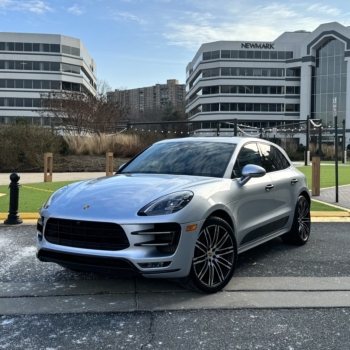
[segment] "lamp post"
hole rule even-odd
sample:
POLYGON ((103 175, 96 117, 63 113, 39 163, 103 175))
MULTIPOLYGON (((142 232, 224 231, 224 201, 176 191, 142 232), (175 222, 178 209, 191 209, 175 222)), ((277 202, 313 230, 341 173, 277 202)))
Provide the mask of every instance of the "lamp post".
POLYGON ((338 202, 338 134, 337 115, 337 97, 334 97, 333 100, 333 115, 334 119, 335 139, 335 173, 336 191, 336 202, 338 202))

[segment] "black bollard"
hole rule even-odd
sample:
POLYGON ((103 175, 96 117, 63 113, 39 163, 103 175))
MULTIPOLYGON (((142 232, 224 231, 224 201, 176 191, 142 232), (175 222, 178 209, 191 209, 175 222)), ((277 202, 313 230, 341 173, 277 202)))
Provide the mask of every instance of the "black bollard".
POLYGON ((20 218, 18 214, 19 196, 19 188, 20 186, 18 182, 20 178, 20 176, 16 173, 11 173, 10 178, 11 182, 9 186, 10 190, 9 212, 8 218, 4 221, 4 224, 11 225, 15 225, 20 224, 23 222, 20 218))

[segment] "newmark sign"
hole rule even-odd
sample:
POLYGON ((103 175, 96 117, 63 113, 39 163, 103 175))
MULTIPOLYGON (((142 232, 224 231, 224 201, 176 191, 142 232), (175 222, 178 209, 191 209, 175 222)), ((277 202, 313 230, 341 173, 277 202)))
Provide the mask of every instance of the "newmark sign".
POLYGON ((241 43, 241 48, 245 48, 247 49, 251 48, 266 49, 274 49, 274 44, 268 43, 241 43))

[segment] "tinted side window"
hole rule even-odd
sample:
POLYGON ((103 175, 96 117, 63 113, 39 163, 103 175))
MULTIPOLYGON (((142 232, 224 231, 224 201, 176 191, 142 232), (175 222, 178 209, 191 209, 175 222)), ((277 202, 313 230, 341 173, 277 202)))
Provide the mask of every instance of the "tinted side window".
POLYGON ((289 163, 279 150, 273 146, 271 145, 260 143, 259 145, 261 149, 262 155, 262 165, 264 169, 265 169, 267 173, 285 169, 289 167, 289 163))
POLYGON ((248 164, 252 164, 260 166, 262 166, 262 160, 256 143, 248 143, 242 147, 238 155, 237 159, 233 168, 232 178, 240 178, 242 175, 242 170, 244 166, 248 164))
POLYGON ((290 167, 290 163, 289 162, 283 154, 277 149, 276 148, 276 152, 278 156, 279 157, 280 157, 282 163, 283 169, 286 169, 290 167))

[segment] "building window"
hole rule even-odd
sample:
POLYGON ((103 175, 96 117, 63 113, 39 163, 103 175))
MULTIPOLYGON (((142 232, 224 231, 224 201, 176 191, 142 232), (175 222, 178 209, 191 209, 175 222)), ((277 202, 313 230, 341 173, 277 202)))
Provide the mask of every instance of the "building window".
POLYGON ((346 113, 346 91, 347 69, 347 63, 344 56, 345 44, 340 41, 333 38, 330 38, 321 45, 316 51, 316 65, 312 70, 311 106, 311 117, 314 118, 321 119, 324 125, 330 125, 333 121, 333 98, 337 96, 337 107, 338 117, 345 119, 346 113))
MULTIPOLYGON (((258 112, 279 113, 284 112, 284 104, 276 103, 278 104, 253 103, 216 103, 214 104, 204 104, 196 107, 189 112, 189 115, 192 116, 202 112, 210 112, 217 111, 226 112, 230 111, 235 112, 258 112)), ((286 112, 299 112, 300 108, 299 109, 299 104, 292 104, 290 105, 286 105, 286 112)))

